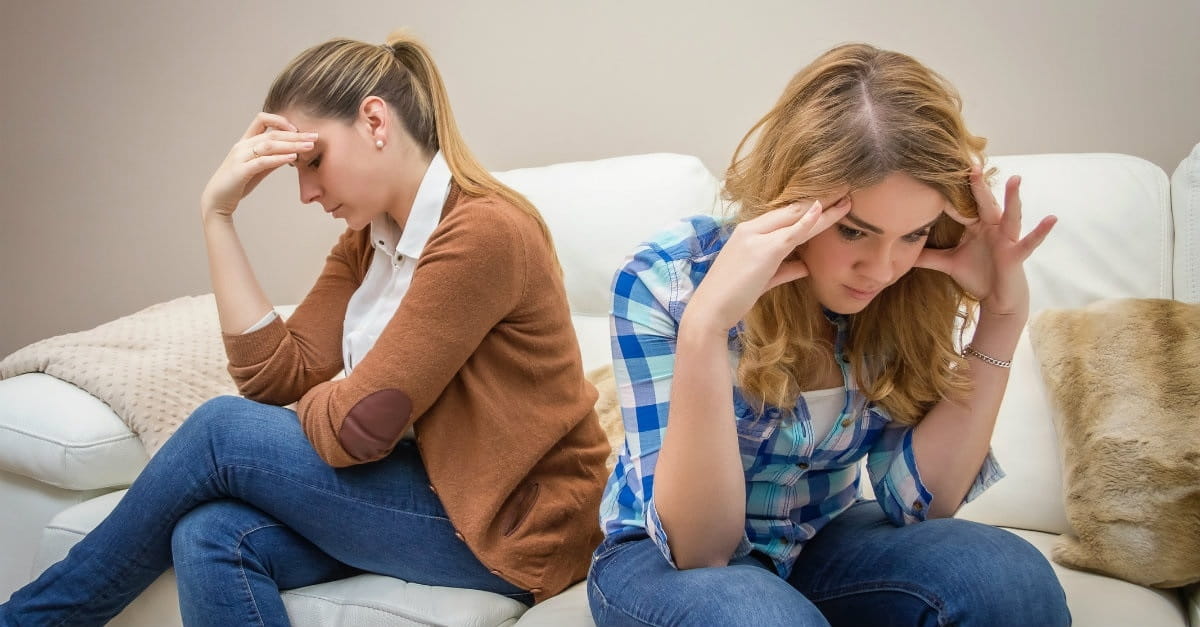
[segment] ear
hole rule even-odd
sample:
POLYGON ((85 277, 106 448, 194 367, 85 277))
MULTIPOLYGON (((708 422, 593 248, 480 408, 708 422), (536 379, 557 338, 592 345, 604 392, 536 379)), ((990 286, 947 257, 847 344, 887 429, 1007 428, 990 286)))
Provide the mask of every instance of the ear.
POLYGON ((378 96, 369 96, 362 101, 359 112, 360 123, 364 124, 367 132, 372 143, 380 140, 387 142, 390 118, 388 114, 388 104, 378 96))

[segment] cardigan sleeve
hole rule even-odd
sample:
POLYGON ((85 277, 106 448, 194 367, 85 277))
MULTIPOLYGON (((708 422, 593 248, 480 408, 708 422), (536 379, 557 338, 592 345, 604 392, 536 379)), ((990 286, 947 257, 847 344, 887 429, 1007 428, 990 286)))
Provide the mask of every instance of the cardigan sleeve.
POLYGON ((479 346, 487 334, 518 305, 527 282, 526 247, 534 233, 533 222, 486 199, 472 198, 464 200, 441 221, 422 253, 406 295, 370 351, 345 379, 320 383, 304 394, 297 409, 303 428, 320 456, 332 465, 340 467, 369 462, 387 456, 412 422, 427 411, 479 346))
POLYGON ((363 235, 347 229, 333 247, 315 284, 286 322, 277 317, 261 328, 239 335, 224 334, 223 339, 229 361, 228 369, 242 395, 252 400, 278 405, 286 405, 295 402, 312 387, 335 376, 343 367, 341 346, 343 325, 348 301, 360 284, 367 262, 361 254, 363 235))

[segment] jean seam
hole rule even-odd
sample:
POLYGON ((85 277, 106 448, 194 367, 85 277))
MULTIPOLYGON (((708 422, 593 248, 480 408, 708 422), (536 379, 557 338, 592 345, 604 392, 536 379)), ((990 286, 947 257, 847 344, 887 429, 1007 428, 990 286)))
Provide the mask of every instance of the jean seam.
MULTIPOLYGON (((403 508, 386 506, 369 500, 352 497, 327 488, 298 480, 288 475, 276 472, 269 468, 265 468, 243 463, 227 464, 225 469, 240 469, 257 471, 293 484, 299 485, 334 497, 377 508, 399 513, 435 520, 450 522, 449 517, 414 512, 403 508)), ((237 495, 231 494, 227 496, 237 498, 237 495)))
POLYGON ((919 586, 915 586, 907 582, 886 581, 842 587, 820 595, 806 595, 813 604, 856 595, 877 592, 899 592, 911 595, 927 605, 938 613, 938 624, 944 624, 945 605, 942 599, 919 586))
POLYGON ((249 583, 244 564, 242 548, 245 542, 246 537, 252 533, 264 529, 284 526, 278 523, 274 523, 259 526, 246 531, 239 536, 235 553, 237 557, 239 571, 248 597, 249 597, 251 605, 260 625, 265 626, 265 621, 262 616, 262 613, 258 606, 254 595, 249 583))
MULTIPOLYGON (((148 543, 142 543, 139 547, 138 551, 131 556, 126 561, 125 569, 120 569, 122 575, 124 570, 132 566, 142 568, 140 561, 148 550, 148 543)), ((117 579, 107 577, 105 587, 96 597, 107 600, 113 596, 110 590, 117 586, 117 579)), ((68 624, 85 608, 80 606, 67 616, 63 620, 59 625, 68 624)), ((218 475, 219 468, 214 468, 200 483, 200 485, 210 484, 214 478, 218 475)), ((94 552, 89 558, 96 559, 94 552)))
POLYGON ((600 601, 604 607, 616 612, 640 624, 650 627, 662 627, 661 625, 647 621, 639 617, 635 616, 628 611, 621 607, 610 603, 597 584, 593 581, 588 583, 595 591, 600 601))

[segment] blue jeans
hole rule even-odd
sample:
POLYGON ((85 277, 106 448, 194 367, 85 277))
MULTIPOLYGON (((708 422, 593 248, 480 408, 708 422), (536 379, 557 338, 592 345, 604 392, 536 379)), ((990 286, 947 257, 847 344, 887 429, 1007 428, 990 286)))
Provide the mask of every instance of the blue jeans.
POLYGON ((0 606, 0 624, 100 625, 114 616, 171 565, 176 568, 183 621, 190 625, 288 625, 279 590, 314 584, 365 572, 379 573, 422 584, 488 590, 531 604, 533 596, 489 572, 459 538, 431 487, 415 445, 403 440, 389 457, 373 463, 342 469, 332 468, 317 456, 291 410, 234 397, 219 397, 200 406, 154 456, 110 515, 58 562, 0 606))
POLYGON ((609 536, 596 551, 588 578, 588 593, 592 614, 598 625, 686 625, 809 626, 1024 625, 1046 627, 1071 624, 1064 593, 1049 563, 1032 545, 1012 533, 994 527, 957 519, 937 519, 903 527, 891 526, 875 501, 859 502, 826 526, 804 547, 788 580, 780 577, 761 560, 748 555, 724 567, 677 571, 666 562, 658 548, 642 533, 609 536))

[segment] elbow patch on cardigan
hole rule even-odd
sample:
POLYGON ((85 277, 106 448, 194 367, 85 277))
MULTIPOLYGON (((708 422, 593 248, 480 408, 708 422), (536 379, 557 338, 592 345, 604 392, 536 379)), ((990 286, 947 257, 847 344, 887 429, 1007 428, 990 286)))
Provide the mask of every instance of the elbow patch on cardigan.
POLYGON ((338 441, 346 452, 359 461, 369 461, 377 459, 386 454, 405 431, 410 421, 412 409, 412 402, 410 397, 402 391, 389 389, 375 392, 361 399, 348 413, 338 434, 338 441))

